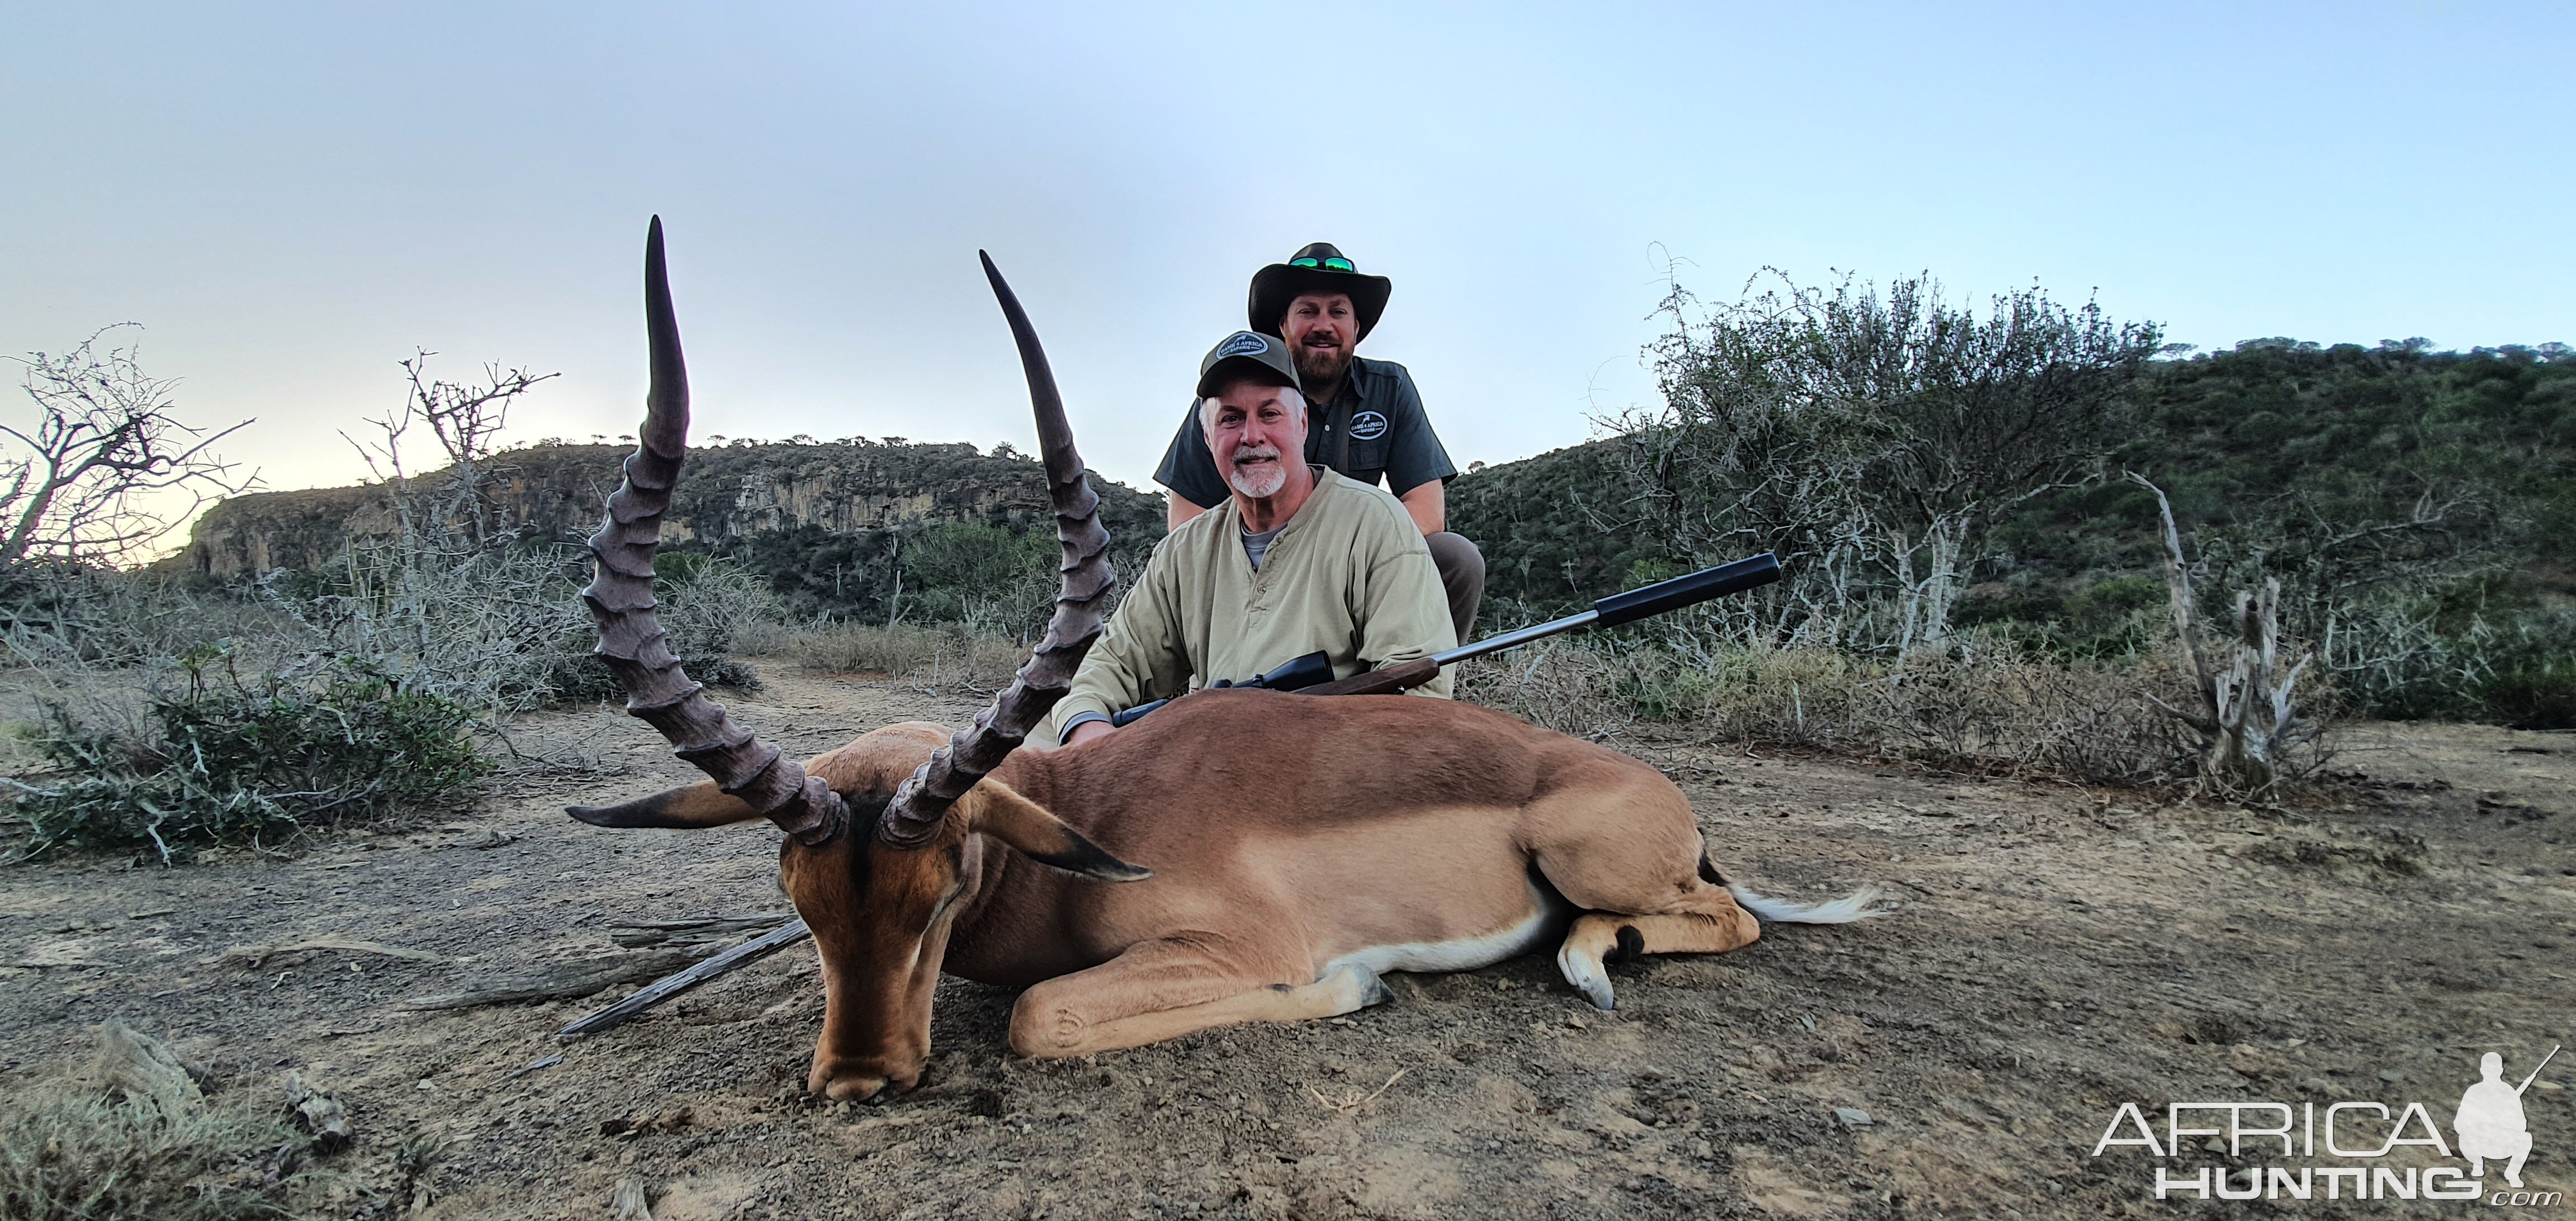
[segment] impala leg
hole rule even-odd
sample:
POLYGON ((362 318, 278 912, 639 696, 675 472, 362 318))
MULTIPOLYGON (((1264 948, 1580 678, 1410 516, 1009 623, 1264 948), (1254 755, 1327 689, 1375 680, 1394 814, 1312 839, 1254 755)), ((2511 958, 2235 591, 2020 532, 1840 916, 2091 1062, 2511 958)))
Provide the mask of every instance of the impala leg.
POLYGON ((1758 926, 1751 916, 1733 905, 1730 897, 1727 914, 1688 913, 1637 915, 1594 911, 1576 919, 1557 955, 1560 972, 1599 1009, 1612 1010, 1616 1000, 1604 966, 1649 953, 1716 953, 1734 950, 1758 938, 1758 926))
POLYGON ((1009 1040, 1013 1051, 1032 1057, 1072 1056, 1145 1045, 1214 1027, 1260 1021, 1282 1022, 1341 1015, 1390 998, 1376 973, 1346 964, 1305 985, 1272 982, 1277 973, 1243 969, 1198 942, 1163 940, 1139 944, 1106 964, 1032 985, 1015 1005, 1009 1040))
POLYGON ((1683 794, 1651 769, 1606 763, 1591 784, 1568 783, 1563 794, 1545 799, 1531 809, 1535 857, 1541 871, 1567 900, 1588 912, 1574 922, 1556 958, 1563 976, 1599 1009, 1610 1010, 1616 1001, 1604 964, 1643 953, 1731 951, 1757 940, 1761 931, 1753 916, 1738 906, 1705 856, 1699 832, 1683 794))

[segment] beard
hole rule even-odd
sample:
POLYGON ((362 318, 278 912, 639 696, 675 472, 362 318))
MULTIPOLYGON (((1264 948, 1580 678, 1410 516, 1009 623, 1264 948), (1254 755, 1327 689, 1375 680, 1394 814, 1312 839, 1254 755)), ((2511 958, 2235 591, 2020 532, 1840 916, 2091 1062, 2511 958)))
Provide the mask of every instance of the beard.
POLYGON ((1265 499, 1275 495, 1285 486, 1286 468, 1277 447, 1266 445, 1239 446, 1229 455, 1227 477, 1228 485, 1242 495, 1255 500, 1265 499), (1246 467, 1246 459, 1265 459, 1270 461, 1246 467))
POLYGON ((1294 360, 1304 390, 1319 392, 1330 389, 1337 383, 1351 363, 1353 352, 1349 347, 1339 346, 1324 348, 1311 347, 1300 344, 1295 350, 1294 360))

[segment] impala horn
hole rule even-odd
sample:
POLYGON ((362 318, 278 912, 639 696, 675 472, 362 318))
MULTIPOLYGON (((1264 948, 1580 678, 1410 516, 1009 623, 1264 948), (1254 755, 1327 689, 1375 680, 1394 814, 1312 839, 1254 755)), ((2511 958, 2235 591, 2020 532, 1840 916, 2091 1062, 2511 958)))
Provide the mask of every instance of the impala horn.
POLYGON ((608 501, 608 519, 588 543, 596 559, 594 581, 582 592, 600 631, 597 649, 628 696, 628 712, 649 722, 673 744, 677 755, 708 773, 725 793, 745 802, 803 844, 818 845, 844 834, 849 818, 843 802, 825 783, 730 719, 722 707, 703 698, 701 685, 687 678, 658 623, 653 593, 654 565, 662 521, 687 450, 688 396, 685 368, 666 273, 661 226, 657 215, 647 231, 645 305, 650 357, 650 387, 637 451, 624 463, 624 482, 608 501))
POLYGON ((897 788, 878 824, 877 836, 890 847, 915 848, 933 838, 951 805, 1017 747, 1067 692, 1081 661, 1102 630, 1101 606, 1117 582, 1106 555, 1109 538, 1099 522, 1097 494, 1089 487, 1055 382, 1039 341, 1014 293, 986 254, 978 256, 1014 335, 1032 397, 1041 451, 1061 549, 1060 590, 1048 631, 1010 686, 897 788))

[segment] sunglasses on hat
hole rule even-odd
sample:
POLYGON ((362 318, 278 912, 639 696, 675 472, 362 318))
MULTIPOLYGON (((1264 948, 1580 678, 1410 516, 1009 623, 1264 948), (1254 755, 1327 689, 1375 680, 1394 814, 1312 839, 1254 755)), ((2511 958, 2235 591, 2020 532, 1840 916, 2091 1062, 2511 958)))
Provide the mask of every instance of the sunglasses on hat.
POLYGON ((1339 257, 1326 258, 1321 260, 1311 257, 1301 257, 1289 261, 1289 265, 1306 268, 1322 268, 1352 273, 1355 269, 1349 260, 1339 257))

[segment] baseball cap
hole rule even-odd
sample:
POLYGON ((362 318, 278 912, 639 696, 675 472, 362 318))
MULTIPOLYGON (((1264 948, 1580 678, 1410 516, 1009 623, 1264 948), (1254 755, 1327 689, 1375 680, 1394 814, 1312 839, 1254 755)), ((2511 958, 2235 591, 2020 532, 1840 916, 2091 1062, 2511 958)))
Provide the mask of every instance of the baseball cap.
POLYGON ((1248 379, 1294 388, 1299 382, 1294 363, 1284 342, 1277 337, 1243 330, 1234 332, 1214 346, 1202 361, 1196 396, 1203 400, 1217 394, 1234 381, 1248 379))

